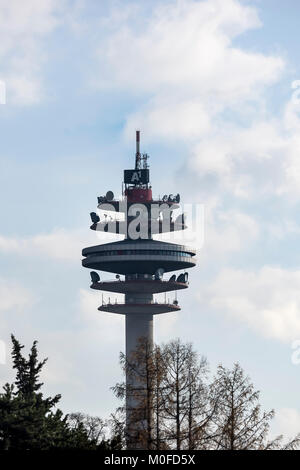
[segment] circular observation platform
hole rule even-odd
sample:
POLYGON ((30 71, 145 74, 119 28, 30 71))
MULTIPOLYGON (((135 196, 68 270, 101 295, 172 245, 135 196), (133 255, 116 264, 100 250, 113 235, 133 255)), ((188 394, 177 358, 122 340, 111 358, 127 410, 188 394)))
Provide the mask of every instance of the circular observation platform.
POLYGON ((195 250, 183 245, 163 242, 155 240, 144 240, 140 239, 136 241, 127 239, 119 242, 115 242, 101 245, 94 246, 83 249, 82 254, 85 258, 82 261, 82 265, 87 268, 97 270, 119 274, 129 274, 142 273, 154 274, 160 267, 166 272, 176 271, 196 266, 195 250))
POLYGON ((133 304, 127 303, 111 303, 102 305, 97 309, 100 311, 111 313, 121 314, 125 315, 132 314, 150 314, 154 315, 173 312, 181 310, 179 306, 175 304, 163 303, 150 303, 142 304, 132 303, 133 304))
POLYGON ((188 288, 188 283, 179 282, 175 281, 151 280, 141 280, 135 279, 137 280, 113 281, 106 281, 94 283, 90 286, 92 289, 125 294, 136 293, 146 293, 153 294, 166 292, 184 289, 188 288))

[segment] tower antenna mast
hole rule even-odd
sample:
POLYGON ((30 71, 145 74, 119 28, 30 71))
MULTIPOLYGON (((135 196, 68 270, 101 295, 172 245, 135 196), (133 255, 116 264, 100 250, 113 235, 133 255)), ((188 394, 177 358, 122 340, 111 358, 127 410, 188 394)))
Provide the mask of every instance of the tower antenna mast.
POLYGON ((135 165, 135 169, 140 169, 141 163, 140 145, 140 132, 138 129, 136 132, 136 156, 135 165))

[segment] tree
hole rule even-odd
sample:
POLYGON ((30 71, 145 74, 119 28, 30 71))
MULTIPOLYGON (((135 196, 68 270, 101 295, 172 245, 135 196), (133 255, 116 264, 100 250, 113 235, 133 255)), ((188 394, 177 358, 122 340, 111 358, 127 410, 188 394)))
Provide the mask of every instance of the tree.
POLYGON ((67 419, 68 424, 73 431, 77 431, 80 429, 84 429, 86 433, 89 440, 94 443, 95 446, 99 445, 101 441, 105 438, 105 433, 108 426, 107 422, 106 422, 99 417, 90 416, 90 415, 78 412, 68 414, 67 419))
POLYGON ((125 427, 124 410, 117 410, 116 412, 111 414, 110 418, 107 422, 109 433, 109 437, 102 440, 98 446, 98 450, 120 450, 125 449, 126 445, 125 434, 125 427))
POLYGON ((153 353, 153 371, 154 377, 153 381, 154 385, 153 396, 153 428, 154 432, 153 439, 153 447, 157 450, 166 450, 168 447, 165 431, 164 424, 164 414, 165 398, 163 382, 164 377, 166 372, 164 366, 165 363, 164 358, 164 350, 159 346, 155 346, 153 353))
POLYGON ((89 439, 85 429, 81 427, 75 430, 68 426, 67 418, 59 409, 55 409, 61 397, 60 395, 44 398, 41 389, 43 384, 39 380, 39 374, 48 359, 38 362, 37 342, 34 341, 27 360, 22 354, 23 347, 12 334, 13 350, 12 348, 13 367, 16 371, 16 378, 14 384, 5 384, 3 392, 0 396, 0 448, 7 450, 25 450, 38 449, 42 450, 56 448, 91 448, 93 444, 89 439))
POLYGON ((76 412, 77 413, 72 413, 67 416, 67 421, 70 428, 78 433, 78 431, 85 432, 92 448, 96 450, 121 450, 123 446, 122 437, 123 429, 120 421, 116 415, 112 414, 110 420, 104 420, 99 417, 91 416, 87 414, 76 412))
POLYGON ((163 367, 164 373, 162 377, 162 386, 164 419, 167 431, 166 435, 170 446, 180 450, 184 448, 191 449, 196 449, 207 439, 207 435, 211 414, 211 408, 208 398, 206 381, 208 369, 207 360, 202 357, 200 359, 190 343, 184 344, 178 339, 167 344, 163 349, 163 367))
POLYGON ((218 398, 217 411, 212 418, 214 426, 214 433, 211 439, 211 445, 213 449, 230 450, 254 450, 277 449, 283 448, 290 449, 297 447, 300 442, 300 435, 285 445, 282 444, 282 435, 271 441, 268 440, 268 434, 270 426, 270 422, 274 416, 274 410, 268 412, 262 411, 259 402, 259 391, 256 391, 248 376, 247 377, 239 364, 235 364, 232 370, 224 368, 221 364, 218 368, 217 374, 211 387, 211 396, 218 398))
MULTIPOLYGON (((131 400, 129 420, 129 440, 127 423, 127 447, 143 449, 212 450, 244 450, 295 449, 300 445, 300 434, 284 445, 282 435, 272 440, 268 436, 271 421, 275 411, 263 412, 259 400, 259 393, 239 365, 235 364, 232 370, 219 366, 215 377, 209 382, 207 360, 196 353, 191 344, 184 344, 178 339, 165 345, 149 348, 142 340, 135 353, 128 359, 121 353, 121 363, 124 371, 129 379, 127 384, 117 384, 114 391, 118 397, 124 399, 129 396, 131 400)), ((124 405, 120 408, 124 414, 124 405)))
POLYGON ((216 401, 209 398, 209 389, 207 384, 208 374, 208 366, 207 359, 202 356, 199 360, 195 351, 191 350, 191 354, 187 357, 186 366, 187 384, 186 388, 187 398, 186 438, 185 447, 190 450, 201 449, 206 449, 210 438, 210 427, 212 418, 214 415, 216 407, 216 401))
POLYGON ((210 408, 205 382, 207 373, 207 360, 201 357, 200 362, 196 353, 192 348, 191 343, 186 345, 177 340, 160 347, 149 346, 142 338, 136 349, 128 359, 122 352, 119 358, 128 383, 117 384, 113 389, 117 397, 129 401, 127 413, 127 448, 154 449, 165 450, 175 448, 179 450, 183 448, 194 448, 207 439, 207 431, 209 422, 210 408))

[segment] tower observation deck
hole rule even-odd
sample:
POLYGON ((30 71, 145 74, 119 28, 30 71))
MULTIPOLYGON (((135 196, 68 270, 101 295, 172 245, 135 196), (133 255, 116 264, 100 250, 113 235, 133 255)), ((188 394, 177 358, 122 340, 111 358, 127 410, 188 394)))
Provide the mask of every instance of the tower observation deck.
MULTIPOLYGON (((148 155, 140 153, 140 131, 136 131, 136 142, 135 168, 124 171, 123 197, 116 201, 111 190, 104 196, 98 197, 98 213, 91 212, 92 224, 90 229, 107 233, 124 234, 124 240, 94 246, 83 249, 82 265, 91 270, 92 289, 125 295, 124 302, 103 302, 98 311, 124 315, 126 324, 126 357, 128 361, 142 341, 153 347, 153 315, 180 311, 177 297, 172 301, 165 299, 164 303, 154 299, 154 295, 188 288, 188 273, 184 270, 196 266, 195 250, 184 245, 154 240, 153 235, 186 229, 183 213, 174 220, 173 211, 179 208, 180 196, 167 195, 162 198, 153 199, 149 176, 148 155), (116 274, 115 280, 101 280, 97 270, 116 274), (182 270, 178 276, 171 274, 165 279, 166 273, 182 270), (115 217, 108 217, 107 212, 114 213, 115 217), (121 220, 116 217, 121 216, 121 220)), ((128 391, 126 397, 126 427, 127 449, 140 448, 137 442, 138 426, 134 420, 136 401, 128 391)), ((127 374, 126 383, 128 389, 141 388, 140 384, 134 383, 134 379, 127 374)))

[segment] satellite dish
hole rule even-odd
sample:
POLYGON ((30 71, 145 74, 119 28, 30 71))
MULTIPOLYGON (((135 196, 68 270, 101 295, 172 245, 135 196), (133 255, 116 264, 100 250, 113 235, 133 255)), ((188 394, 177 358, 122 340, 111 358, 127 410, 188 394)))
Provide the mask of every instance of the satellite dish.
POLYGON ((112 201, 114 198, 114 193, 112 191, 108 191, 106 194, 106 200, 108 201, 112 201))
POLYGON ((90 215, 91 219, 93 223, 98 223, 100 220, 99 216, 94 212, 91 212, 90 215))
POLYGON ((155 273, 155 280, 162 280, 163 275, 164 273, 164 269, 162 268, 158 268, 155 273))
POLYGON ((176 278, 176 275, 174 274, 170 277, 169 282, 175 282, 176 278))
POLYGON ((168 198, 168 201, 171 202, 175 199, 174 198, 173 194, 170 194, 168 198))
POLYGON ((184 283, 185 281, 185 274, 181 273, 183 274, 180 274, 177 278, 177 282, 184 283))
POLYGON ((166 196, 165 194, 162 199, 163 202, 167 202, 168 198, 167 194, 166 196))
POLYGON ((98 204, 102 204, 105 200, 106 199, 102 196, 100 196, 96 199, 98 199, 98 204))
POLYGON ((177 194, 175 198, 176 203, 179 203, 180 201, 180 194, 177 194))
POLYGON ((91 273, 90 271, 91 280, 93 284, 98 283, 100 281, 100 277, 98 273, 94 271, 92 271, 91 273))

